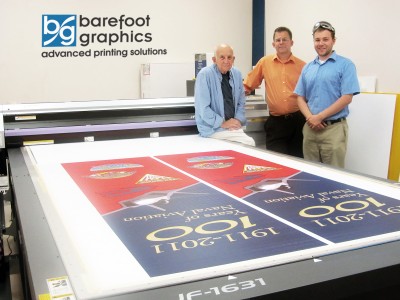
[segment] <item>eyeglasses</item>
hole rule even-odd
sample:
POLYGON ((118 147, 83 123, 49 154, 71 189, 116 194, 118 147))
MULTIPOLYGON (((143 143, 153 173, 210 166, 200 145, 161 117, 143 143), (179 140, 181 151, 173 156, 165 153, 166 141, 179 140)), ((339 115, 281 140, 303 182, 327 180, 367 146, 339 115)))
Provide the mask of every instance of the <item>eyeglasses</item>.
POLYGON ((333 28, 332 25, 327 22, 318 22, 314 25, 313 29, 313 33, 314 33, 320 28, 326 29, 330 31, 335 32, 334 26, 333 28))

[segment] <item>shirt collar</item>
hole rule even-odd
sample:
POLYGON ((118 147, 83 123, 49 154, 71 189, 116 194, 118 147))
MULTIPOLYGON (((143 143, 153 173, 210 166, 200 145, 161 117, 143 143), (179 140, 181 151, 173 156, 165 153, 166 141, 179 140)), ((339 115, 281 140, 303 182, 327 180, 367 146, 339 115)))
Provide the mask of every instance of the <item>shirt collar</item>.
POLYGON ((226 74, 222 74, 221 72, 222 77, 227 77, 229 80, 230 76, 230 72, 229 70, 226 74))
MULTIPOLYGON (((222 74, 215 63, 212 66, 215 72, 216 72, 219 79, 222 80, 222 74)), ((233 67, 227 72, 229 74, 229 78, 231 78, 231 75, 233 67)))
POLYGON ((276 53, 275 53, 273 57, 274 62, 275 61, 278 61, 282 63, 287 63, 291 61, 293 62, 294 60, 292 52, 289 58, 286 62, 282 62, 282 59, 281 61, 276 53))
MULTIPOLYGON (((222 80, 222 74, 218 68, 218 66, 214 63, 212 66, 213 68, 220 80, 222 80)), ((232 69, 227 72, 230 74, 232 69)))
MULTIPOLYGON (((331 59, 335 61, 337 60, 337 54, 335 50, 334 49, 332 53, 326 61, 330 60, 331 59)), ((319 56, 317 56, 314 61, 315 63, 319 63, 319 56)))

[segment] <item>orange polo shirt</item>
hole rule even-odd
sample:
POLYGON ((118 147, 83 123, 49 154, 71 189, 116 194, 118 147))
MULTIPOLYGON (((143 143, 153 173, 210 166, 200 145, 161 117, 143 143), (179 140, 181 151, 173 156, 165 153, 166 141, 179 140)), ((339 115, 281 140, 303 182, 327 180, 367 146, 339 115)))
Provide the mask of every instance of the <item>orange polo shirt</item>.
POLYGON ((265 97, 269 110, 270 114, 275 116, 284 115, 295 112, 299 110, 297 103, 297 95, 293 94, 295 88, 302 69, 306 63, 295 56, 291 55, 288 61, 282 62, 275 54, 261 58, 256 65, 253 70, 249 73, 244 81, 244 86, 247 91, 252 91, 260 85, 264 79, 265 83, 266 93, 265 97))

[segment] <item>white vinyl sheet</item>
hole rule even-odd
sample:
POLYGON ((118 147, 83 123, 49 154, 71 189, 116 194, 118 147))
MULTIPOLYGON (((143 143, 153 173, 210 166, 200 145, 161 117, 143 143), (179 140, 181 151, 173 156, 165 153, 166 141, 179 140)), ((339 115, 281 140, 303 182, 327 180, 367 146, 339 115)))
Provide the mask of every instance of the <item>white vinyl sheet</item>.
MULTIPOLYGON (((333 247, 329 245, 319 248, 249 261, 193 271, 156 277, 150 277, 127 249, 63 168, 61 163, 80 162, 137 157, 157 156, 161 155, 223 150, 232 150, 280 164, 378 193, 400 200, 400 188, 390 183, 350 173, 319 164, 314 164, 298 159, 228 142, 204 138, 194 135, 187 136, 137 139, 66 144, 40 145, 24 147, 34 166, 33 178, 44 211, 67 271, 70 280, 79 299, 89 299, 124 293, 195 280, 249 270, 297 260, 341 251, 352 247, 351 243, 343 243, 333 247)), ((388 234, 377 241, 372 238, 357 242, 361 245, 379 243, 386 239, 390 240, 397 239, 397 234, 388 234)))

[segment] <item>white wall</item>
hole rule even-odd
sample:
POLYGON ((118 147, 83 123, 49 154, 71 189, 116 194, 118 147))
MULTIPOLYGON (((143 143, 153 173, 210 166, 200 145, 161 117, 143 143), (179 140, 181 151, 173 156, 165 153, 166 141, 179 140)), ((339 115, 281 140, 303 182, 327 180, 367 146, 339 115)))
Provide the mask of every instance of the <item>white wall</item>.
MULTIPOLYGON (((237 58, 236 65, 244 75, 251 69, 251 0, 170 0, 166 1, 152 0, 141 1, 135 0, 39 0, 34 2, 27 0, 2 0, 0 4, 2 15, 0 19, 0 104, 35 102, 114 99, 134 99, 140 97, 139 76, 140 64, 155 62, 191 62, 195 52, 212 52, 217 43, 226 42, 234 46, 237 58), (168 49, 168 54, 164 56, 147 56, 83 58, 42 58, 41 54, 45 50, 41 45, 41 14, 73 14, 91 17, 118 17, 122 14, 133 17, 150 15, 151 21, 148 31, 152 33, 153 41, 141 46, 168 49)), ((355 62, 360 76, 377 76, 377 91, 400 93, 400 61, 396 58, 400 47, 398 36, 400 3, 396 0, 367 1, 357 0, 266 0, 266 54, 275 52, 271 45, 273 30, 278 26, 287 26, 293 30, 295 43, 293 49, 294 54, 308 62, 315 57, 312 41, 311 28, 317 20, 329 20, 337 30, 337 41, 335 47, 339 54, 349 57, 355 62)), ((92 50, 113 49, 136 49, 141 45, 129 44, 119 44, 113 47, 98 45, 90 46, 92 50)), ((76 46, 75 50, 87 50, 88 47, 76 46)), ((51 49, 63 50, 59 47, 51 49)))
POLYGON ((272 54, 274 50, 271 45, 273 30, 279 26, 288 26, 293 32, 294 45, 292 49, 294 54, 307 62, 313 59, 316 55, 313 47, 312 36, 312 27, 317 21, 325 20, 331 23, 336 29, 337 39, 335 47, 338 53, 351 59, 356 65, 359 76, 377 76, 377 92, 400 93, 400 61, 397 56, 400 50, 399 23, 400 2, 396 0, 365 1, 361 0, 266 0, 266 52, 272 54))
MULTIPOLYGON (((194 53, 212 52, 217 44, 224 42, 234 46, 236 57, 236 65, 244 74, 251 70, 251 31, 252 1, 248 0, 170 0, 166 1, 154 0, 39 0, 35 1, 25 0, 1 0, 0 5, 2 15, 0 19, 0 104, 40 102, 57 102, 83 100, 137 99, 140 94, 139 77, 140 63, 170 63, 193 62, 194 71, 194 53), (66 14, 82 15, 89 18, 98 17, 118 17, 122 15, 134 18, 150 16, 151 20, 147 28, 132 28, 135 32, 151 32, 153 40, 147 43, 120 43, 109 46, 105 43, 88 46, 42 48, 42 15, 57 15, 66 14), (167 49, 167 55, 159 56, 129 56, 125 58, 119 56, 97 57, 84 57, 62 58, 42 58, 43 51, 84 50, 138 49, 139 48, 167 49)), ((96 28, 86 29, 78 27, 78 34, 86 30, 91 33, 114 32, 115 28, 96 28)))

